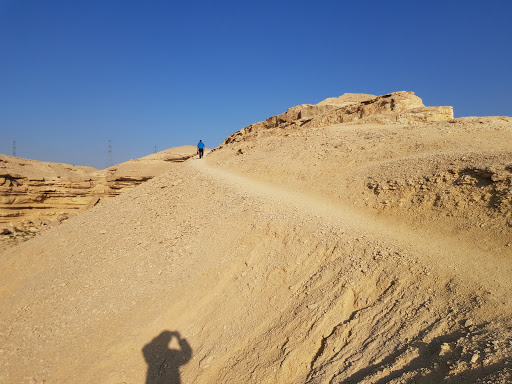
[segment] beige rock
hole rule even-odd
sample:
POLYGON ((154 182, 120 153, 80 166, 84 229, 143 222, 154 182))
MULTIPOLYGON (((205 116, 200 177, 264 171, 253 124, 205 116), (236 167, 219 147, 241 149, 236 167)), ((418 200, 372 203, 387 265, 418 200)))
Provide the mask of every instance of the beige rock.
POLYGON ((413 92, 406 92, 402 91, 380 96, 360 94, 345 94, 337 98, 329 98, 315 105, 306 104, 293 107, 282 114, 271 117, 262 122, 251 125, 228 137, 223 144, 227 144, 244 140, 249 136, 277 128, 281 129, 288 128, 296 129, 300 127, 320 127, 343 123, 350 123, 359 121, 376 122, 381 124, 392 123, 409 123, 443 121, 453 119, 453 107, 425 107, 419 97, 415 96, 413 92))
MULTIPOLYGON (((188 145, 183 147, 173 148, 138 159, 129 161, 104 170, 98 170, 91 167, 74 166, 60 163, 51 163, 0 155, 0 225, 10 222, 22 224, 29 221, 49 219, 50 222, 56 217, 59 222, 65 220, 65 214, 84 211, 115 196, 159 175, 169 169, 169 162, 181 162, 196 155, 196 148, 188 145)), ((51 223, 55 226, 56 222, 51 223)))

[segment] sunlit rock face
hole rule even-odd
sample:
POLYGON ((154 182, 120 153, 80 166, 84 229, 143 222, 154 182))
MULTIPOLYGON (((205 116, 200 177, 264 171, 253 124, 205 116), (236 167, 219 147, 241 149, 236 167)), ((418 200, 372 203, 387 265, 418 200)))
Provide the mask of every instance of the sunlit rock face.
POLYGON ((364 94, 357 94, 347 93, 337 98, 329 98, 315 105, 307 104, 292 107, 282 114, 270 117, 264 121, 253 124, 226 138, 223 144, 227 144, 243 140, 248 136, 259 134, 266 130, 278 128, 321 127, 343 123, 359 122, 387 124, 392 123, 406 124, 410 123, 444 121, 454 119, 453 107, 449 106, 433 107, 426 107, 420 98, 412 92, 401 91, 379 96, 364 94))
POLYGON ((181 162, 195 155, 195 147, 185 146, 162 151, 139 159, 135 159, 103 170, 87 167, 58 163, 43 162, 4 155, 0 155, 0 234, 14 236, 19 235, 28 236, 42 229, 53 226, 75 215, 159 175, 169 169, 172 163, 181 162))

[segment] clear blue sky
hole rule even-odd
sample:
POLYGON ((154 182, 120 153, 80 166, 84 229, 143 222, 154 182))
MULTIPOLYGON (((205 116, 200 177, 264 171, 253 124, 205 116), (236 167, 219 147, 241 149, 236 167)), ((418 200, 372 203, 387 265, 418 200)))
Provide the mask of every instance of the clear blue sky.
POLYGON ((155 145, 161 150, 179 145, 195 145, 200 138, 210 147, 218 146, 230 133, 301 103, 313 103, 348 92, 380 94, 403 90, 413 91, 428 105, 453 105, 456 116, 483 115, 512 115, 512 0, 349 1, 337 0, 250 1, 76 0, 0 0, 0 153, 12 155, 12 142, 16 140, 18 157, 104 167, 107 159, 107 141, 112 140, 113 162, 117 163, 152 153, 155 145))

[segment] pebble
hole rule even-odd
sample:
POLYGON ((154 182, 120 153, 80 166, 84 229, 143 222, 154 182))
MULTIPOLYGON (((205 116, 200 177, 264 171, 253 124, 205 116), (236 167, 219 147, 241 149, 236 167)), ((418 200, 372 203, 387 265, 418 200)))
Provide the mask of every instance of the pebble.
POLYGON ((441 349, 440 354, 443 354, 451 351, 451 348, 449 344, 448 343, 444 343, 441 345, 441 349))
POLYGON ((479 358, 479 354, 474 354, 471 359, 471 363, 476 363, 479 358))
POLYGON ((464 327, 468 327, 472 325, 473 325, 473 321, 471 319, 467 319, 464 324, 464 327))

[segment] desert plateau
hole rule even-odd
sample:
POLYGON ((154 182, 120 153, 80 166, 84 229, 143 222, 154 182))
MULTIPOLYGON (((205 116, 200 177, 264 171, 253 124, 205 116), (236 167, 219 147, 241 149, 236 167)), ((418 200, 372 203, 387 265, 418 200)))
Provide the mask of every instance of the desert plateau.
POLYGON ((346 94, 314 104, 303 104, 237 131, 199 160, 193 146, 173 148, 103 170, 0 156, 0 384, 101 383, 109 384, 214 383, 332 384, 337 383, 381 384, 386 383, 512 383, 512 118, 504 116, 454 118, 452 106, 428 107, 412 92, 401 91, 384 95, 346 94))

